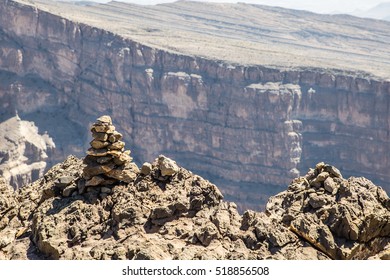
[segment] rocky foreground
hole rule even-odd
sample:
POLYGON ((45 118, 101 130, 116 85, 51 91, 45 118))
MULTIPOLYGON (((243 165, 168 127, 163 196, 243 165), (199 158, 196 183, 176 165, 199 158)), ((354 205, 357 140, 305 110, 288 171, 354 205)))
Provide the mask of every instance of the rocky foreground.
POLYGON ((110 118, 103 115, 92 127, 93 140, 84 160, 71 156, 48 171, 43 177, 31 184, 15 191, 1 179, 0 184, 0 259, 390 259, 390 200, 385 191, 364 178, 354 178, 344 179, 338 169, 324 163, 319 163, 304 176, 293 180, 285 191, 269 199, 265 213, 247 211, 241 216, 234 203, 224 201, 221 193, 215 185, 177 165, 175 161, 161 155, 152 163, 145 163, 140 170, 133 162, 110 118))

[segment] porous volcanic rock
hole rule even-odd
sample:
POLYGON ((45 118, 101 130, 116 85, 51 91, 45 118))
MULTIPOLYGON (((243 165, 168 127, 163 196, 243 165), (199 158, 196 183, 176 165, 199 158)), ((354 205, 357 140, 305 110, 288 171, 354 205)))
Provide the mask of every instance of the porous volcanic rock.
POLYGON ((270 199, 268 203, 266 212, 281 219, 284 224, 288 226, 290 230, 319 250, 334 259, 389 258, 390 230, 390 199, 382 188, 376 186, 370 181, 362 177, 356 178, 343 179, 339 170, 322 162, 317 164, 315 169, 310 169, 305 176, 295 179, 290 185, 287 190, 270 199))
POLYGON ((296 178, 285 191, 270 199, 267 206, 267 211, 262 213, 249 210, 240 216, 234 203, 224 201, 221 193, 215 185, 179 166, 177 172, 171 175, 162 176, 160 166, 162 155, 149 165, 149 173, 140 174, 130 183, 117 181, 111 188, 101 187, 88 192, 74 192, 68 198, 62 195, 63 189, 73 185, 79 187, 83 177, 84 160, 70 156, 67 160, 49 170, 43 178, 15 192, 4 183, 0 183, 0 238, 0 259, 222 259, 389 259, 389 233, 390 201, 386 193, 364 178, 343 179, 337 168, 321 163, 304 177, 296 178), (327 179, 332 178, 336 191, 327 191, 324 186, 327 179))

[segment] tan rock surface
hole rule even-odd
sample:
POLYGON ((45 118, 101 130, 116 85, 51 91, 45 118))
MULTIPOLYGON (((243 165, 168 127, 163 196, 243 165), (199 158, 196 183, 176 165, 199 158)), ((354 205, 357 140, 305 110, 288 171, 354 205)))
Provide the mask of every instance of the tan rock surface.
MULTIPOLYGON (((376 186, 370 181, 364 178, 355 178, 343 179, 339 171, 334 167, 320 162, 315 169, 310 170, 306 176, 295 179, 287 190, 268 202, 267 211, 270 215, 280 217, 285 224, 289 226, 290 230, 327 255, 335 259, 360 259, 363 253, 367 258, 375 256, 389 244, 390 224, 390 199, 382 188, 376 186), (327 181, 332 179, 334 187, 330 189, 327 181), (384 246, 377 244, 387 244, 384 246)), ((382 253, 384 259, 386 254, 382 253)))
MULTIPOLYGON (((390 200, 384 191, 363 178, 340 179, 337 197, 327 192, 320 192, 328 204, 318 209, 312 209, 308 202, 308 193, 320 191, 322 187, 311 187, 309 182, 314 181, 316 175, 297 178, 285 192, 270 200, 266 214, 249 210, 240 216, 234 203, 224 202, 218 187, 182 168, 164 181, 154 175, 160 173, 157 158, 149 175, 140 175, 128 184, 118 183, 112 187, 92 188, 92 191, 65 197, 61 193, 58 182, 80 185, 83 161, 71 156, 65 162, 54 167, 41 179, 17 192, 0 182, 0 216, 0 259, 34 259, 38 258, 59 259, 330 259, 388 259, 390 235, 390 200), (296 207, 296 202, 301 203, 301 208, 296 207)), ((320 169, 313 172, 320 175, 320 169)))
MULTIPOLYGON (((303 11, 295 11, 279 8, 241 3, 237 4, 217 3, 201 3, 193 1, 180 1, 173 3, 153 6, 114 2, 97 5, 79 5, 43 0, 37 0, 33 3, 38 7, 59 15, 113 32, 147 45, 175 52, 194 55, 231 63, 268 66, 286 69, 305 67, 316 67, 359 71, 367 72, 390 80, 389 67, 390 55, 386 50, 390 39, 384 31, 390 29, 390 23, 385 21, 376 21, 342 15, 318 15, 303 11), (371 27, 366 31, 367 26, 371 27)), ((31 2, 18 0, 28 4, 31 2)))
MULTIPOLYGON (((91 147, 87 150, 87 155, 84 159, 85 166, 83 170, 83 176, 86 181, 84 185, 87 187, 101 187, 107 190, 111 190, 106 186, 111 186, 119 182, 131 183, 135 180, 139 172, 137 165, 131 162, 130 150, 124 151, 125 143, 119 139, 122 139, 122 134, 116 131, 114 126, 112 124, 111 116, 105 115, 98 118, 94 124, 92 124, 91 129, 93 139, 90 143, 91 147), (107 139, 111 142, 103 142, 98 139, 107 139)), ((87 191, 96 191, 92 188, 87 188, 87 191)), ((112 191, 106 191, 103 193, 109 193, 112 191)), ((79 189, 79 193, 84 192, 79 189)))

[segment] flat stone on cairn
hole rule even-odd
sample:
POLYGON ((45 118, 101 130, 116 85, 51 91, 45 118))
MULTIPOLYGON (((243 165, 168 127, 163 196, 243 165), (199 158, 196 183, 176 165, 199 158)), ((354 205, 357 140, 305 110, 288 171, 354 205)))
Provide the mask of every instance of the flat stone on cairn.
POLYGON ((86 166, 83 170, 83 177, 86 181, 85 186, 89 187, 93 187, 111 185, 121 181, 128 183, 134 181, 139 171, 138 167, 132 162, 132 158, 130 156, 130 150, 125 150, 125 144, 122 140, 122 134, 116 131, 112 123, 111 117, 107 116, 102 116, 92 125, 91 130, 93 139, 90 143, 91 147, 87 150, 87 155, 84 160, 86 166))

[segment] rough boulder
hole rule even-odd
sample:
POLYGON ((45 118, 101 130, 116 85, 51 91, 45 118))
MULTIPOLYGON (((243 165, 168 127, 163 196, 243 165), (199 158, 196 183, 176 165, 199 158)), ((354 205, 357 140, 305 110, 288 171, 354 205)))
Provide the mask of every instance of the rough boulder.
POLYGON ((294 180, 289 186, 287 190, 270 199, 267 205, 267 213, 280 219, 294 233, 328 256, 334 259, 358 259, 371 257, 376 258, 380 257, 385 258, 390 258, 390 199, 382 188, 376 186, 370 181, 364 178, 355 178, 343 179, 341 173, 334 167, 320 162, 315 169, 311 169, 305 176, 294 180))

